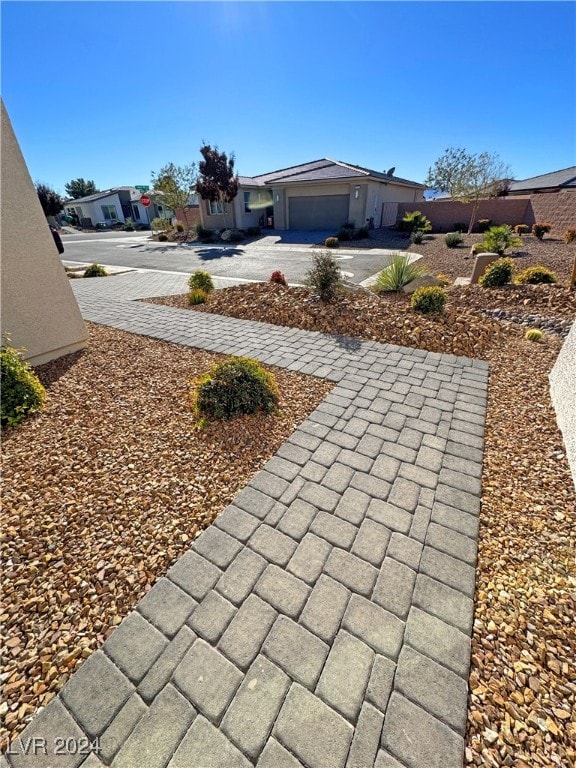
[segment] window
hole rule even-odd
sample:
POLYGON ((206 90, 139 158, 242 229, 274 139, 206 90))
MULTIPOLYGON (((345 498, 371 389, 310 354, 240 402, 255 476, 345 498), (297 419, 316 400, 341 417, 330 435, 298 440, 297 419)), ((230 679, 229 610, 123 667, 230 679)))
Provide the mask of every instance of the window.
POLYGON ((102 212, 106 221, 117 221, 117 216, 116 207, 113 205, 101 205, 102 212))
POLYGON ((250 198, 251 194, 250 191, 244 191, 244 212, 246 213, 250 213, 252 212, 252 208, 250 206, 250 198))
POLYGON ((138 205, 134 204, 133 203, 131 207, 132 209, 133 220, 139 221, 141 217, 140 218, 140 213, 138 205))
POLYGON ((220 215, 224 214, 222 202, 218 201, 207 201, 208 209, 208 215, 220 215))

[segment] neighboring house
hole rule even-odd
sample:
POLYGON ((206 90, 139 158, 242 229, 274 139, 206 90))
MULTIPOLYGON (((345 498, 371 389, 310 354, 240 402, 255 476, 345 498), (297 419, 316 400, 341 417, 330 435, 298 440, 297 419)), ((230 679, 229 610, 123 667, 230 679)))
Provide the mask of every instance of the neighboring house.
POLYGON ((253 177, 239 176, 239 191, 237 197, 226 207, 225 216, 220 203, 201 200, 200 211, 203 225, 211 230, 232 227, 243 229, 255 226, 267 226, 282 230, 338 230, 343 224, 353 223, 358 227, 371 223, 376 227, 395 224, 398 204, 422 200, 425 186, 393 175, 326 158, 253 177))
POLYGON ((547 193, 554 193, 566 189, 576 191, 576 165, 568 168, 518 181, 511 181, 508 191, 508 195, 527 195, 547 193))
POLYGON ((76 215, 81 226, 90 227, 100 225, 112 226, 116 223, 123 222, 130 217, 135 225, 140 224, 148 225, 155 217, 168 218, 172 217, 172 212, 161 204, 161 193, 150 192, 146 193, 152 200, 152 204, 147 209, 139 202, 142 193, 134 187, 124 186, 126 187, 117 187, 74 200, 70 200, 65 203, 65 213, 72 216, 76 215))

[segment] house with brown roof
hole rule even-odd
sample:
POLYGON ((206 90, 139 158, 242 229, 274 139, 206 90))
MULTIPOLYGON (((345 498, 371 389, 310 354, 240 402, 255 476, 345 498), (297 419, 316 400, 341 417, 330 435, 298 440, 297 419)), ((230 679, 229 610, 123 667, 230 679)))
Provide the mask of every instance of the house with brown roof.
POLYGON ((227 206, 225 215, 220 203, 202 200, 200 206, 202 224, 209 229, 235 228, 242 229, 258 226, 271 227, 282 230, 338 230, 343 224, 352 223, 357 227, 372 223, 376 227, 395 224, 399 204, 423 200, 424 185, 394 175, 394 167, 385 173, 325 158, 311 162, 252 177, 239 176, 239 191, 237 197, 227 206))

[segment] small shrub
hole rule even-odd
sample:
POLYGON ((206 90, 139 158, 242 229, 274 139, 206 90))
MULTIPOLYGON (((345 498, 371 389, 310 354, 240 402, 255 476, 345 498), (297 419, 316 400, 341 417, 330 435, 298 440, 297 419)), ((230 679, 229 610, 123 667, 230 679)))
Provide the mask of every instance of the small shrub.
POLYGON ((417 289, 412 295, 411 304, 412 308, 417 312, 425 314, 442 312, 446 299, 446 294, 443 288, 439 286, 426 286, 417 289))
POLYGON ((222 241, 234 243, 241 242, 244 238, 243 234, 239 230, 233 229, 227 229, 222 232, 220 237, 222 241))
POLYGON ((207 271, 201 270, 196 270, 188 279, 187 283, 191 290, 199 289, 208 294, 214 290, 214 285, 211 276, 207 271))
POLYGON ((446 275, 447 274, 440 273, 436 275, 436 279, 440 280, 443 286, 447 286, 451 284, 452 282, 451 278, 446 275))
POLYGON ((326 248, 335 248, 339 247, 339 241, 337 237, 327 237, 324 244, 326 248))
POLYGON ((361 226, 359 229, 354 231, 353 238, 358 240, 367 239, 369 238, 369 226, 361 226))
POLYGON ((129 216, 125 221, 123 228, 124 231, 135 231, 135 227, 134 226, 133 221, 129 216))
POLYGON ((549 233, 552 228, 552 225, 546 222, 538 222, 533 225, 532 229, 532 233, 538 240, 543 240, 545 234, 549 233))
POLYGON ((563 238, 565 242, 565 243, 570 244, 575 241, 576 241, 576 228, 568 228, 563 234, 563 238))
POLYGON ((421 244, 423 241, 424 237, 424 233, 420 230, 416 230, 410 234, 410 239, 413 244, 421 244))
POLYGON ((269 282, 287 287, 288 287, 287 281, 284 275, 280 270, 276 270, 270 275, 269 282))
POLYGON ((246 234, 251 237, 260 236, 261 234, 261 228, 258 226, 251 226, 253 227, 248 227, 246 231, 246 234))
POLYGON ((545 267, 537 265, 528 268, 518 274, 516 278, 515 282, 519 284, 551 284, 557 282, 557 278, 555 273, 545 267))
POLYGON ((338 231, 337 236, 338 241, 349 241, 353 239, 354 234, 354 230, 347 227, 343 227, 338 231))
POLYGON ((190 290, 188 294, 188 300, 190 305, 196 305, 206 303, 208 297, 208 293, 204 290, 199 288, 195 288, 190 290))
POLYGON ((152 231, 168 231, 172 229, 172 224, 170 220, 163 218, 157 217, 152 220, 151 225, 152 231))
POLYGON ((196 235, 199 240, 204 243, 208 243, 213 241, 215 234, 212 230, 207 229, 200 224, 196 225, 196 235))
POLYGON ((84 278, 103 277, 108 276, 107 272, 103 266, 96 263, 94 263, 85 270, 83 274, 84 278))
POLYGON ((166 234, 162 233, 158 236, 158 240, 161 242, 166 242, 168 241, 168 237, 166 234))
POLYGON ((176 229, 178 233, 183 233, 185 230, 185 228, 183 224, 179 222, 177 222, 176 225, 176 229))
POLYGON ((513 261, 509 258, 500 258, 491 263, 487 268, 484 274, 479 279, 478 283, 484 287, 500 287, 510 282, 512 277, 513 267, 513 261))
POLYGON ((530 231, 530 229, 529 225, 525 224, 516 224, 513 229, 516 234, 520 236, 526 234, 530 231))
POLYGON ((484 244, 487 253, 496 253, 502 256, 509 247, 516 247, 522 244, 520 238, 514 234, 509 225, 493 226, 485 233, 484 244))
POLYGON ((471 255, 474 256, 478 255, 480 253, 484 253, 488 252, 486 245, 483 243, 476 243, 472 246, 471 251, 471 255))
POLYGON ((462 244, 464 240, 460 233, 461 232, 449 232, 445 237, 445 242, 448 248, 455 248, 462 244))
POLYGON ((240 415, 260 412, 271 413, 276 410, 279 399, 279 393, 273 376, 256 361, 248 358, 232 357, 213 367, 210 371, 194 381, 191 396, 193 409, 199 415, 217 419, 230 419, 240 415))
POLYGON ((538 342, 542 340, 543 336, 543 332, 539 329, 528 329, 525 334, 525 339, 529 341, 538 342))
POLYGON ((312 291, 319 296, 322 301, 329 302, 335 299, 342 285, 342 279, 341 270, 337 262, 329 251, 317 252, 313 254, 313 267, 307 272, 305 282, 312 291))
POLYGON ((1 403, 1 423, 2 427, 17 425, 29 414, 41 411, 45 400, 45 390, 41 383, 29 364, 22 359, 22 351, 7 344, 0 349, 1 370, 0 375, 0 386, 2 394, 1 403))
POLYGON ((492 223, 491 219, 479 219, 477 222, 477 228, 478 232, 483 233, 488 231, 491 227, 492 223))
POLYGON ((403 218, 400 221, 398 225, 399 229, 406 232, 411 233, 416 230, 420 230, 424 232, 429 232, 433 229, 429 219, 419 211, 413 211, 411 212, 407 212, 403 218))
POLYGON ((467 231, 467 224, 462 222, 457 222, 452 225, 452 232, 463 232, 467 231))
POLYGON ((405 254, 397 253, 391 257, 389 264, 378 274, 374 288, 378 292, 399 291, 406 285, 424 274, 424 269, 415 262, 410 262, 410 256, 405 254))

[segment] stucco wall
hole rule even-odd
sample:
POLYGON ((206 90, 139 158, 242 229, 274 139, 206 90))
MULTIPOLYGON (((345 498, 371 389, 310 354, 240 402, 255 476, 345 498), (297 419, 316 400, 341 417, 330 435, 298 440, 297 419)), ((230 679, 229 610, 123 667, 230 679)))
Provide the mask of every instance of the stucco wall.
POLYGON ((563 436, 569 464, 574 482, 576 487, 576 323, 575 321, 550 374, 550 389, 552 401, 556 412, 557 421, 563 436))
POLYGON ((12 345, 26 349, 25 357, 33 364, 39 364, 77 350, 86 345, 87 332, 47 222, 6 111, 2 102, 1 113, 1 201, 0 205, 1 241, 1 332, 10 335, 12 345))

